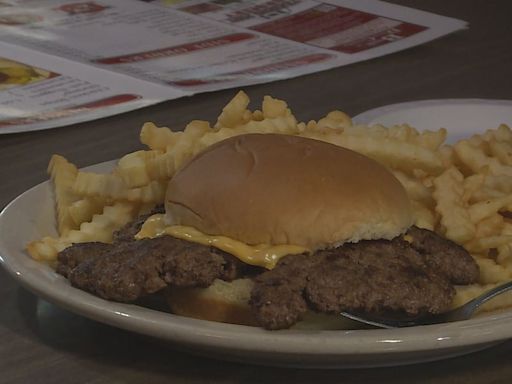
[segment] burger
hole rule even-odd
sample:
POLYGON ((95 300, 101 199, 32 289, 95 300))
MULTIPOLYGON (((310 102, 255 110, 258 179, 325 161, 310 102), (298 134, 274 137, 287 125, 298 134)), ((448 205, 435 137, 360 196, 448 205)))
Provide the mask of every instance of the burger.
POLYGON ((278 134, 248 134, 229 138, 207 148, 178 171, 169 182, 164 207, 134 221, 117 233, 113 244, 95 243, 76 244, 59 253, 58 271, 69 278, 72 284, 107 299, 135 303, 146 296, 161 292, 167 298, 172 312, 201 319, 260 326, 270 330, 288 328, 313 314, 324 314, 326 318, 335 318, 340 311, 401 314, 412 316, 426 316, 448 310, 455 294, 455 285, 474 283, 479 277, 478 265, 463 248, 431 231, 415 227, 410 201, 400 182, 381 164, 356 152, 314 139, 278 134))

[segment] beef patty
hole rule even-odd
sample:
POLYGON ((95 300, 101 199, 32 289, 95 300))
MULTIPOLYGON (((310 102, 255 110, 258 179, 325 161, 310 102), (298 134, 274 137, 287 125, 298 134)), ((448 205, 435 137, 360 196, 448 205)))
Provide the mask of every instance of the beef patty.
POLYGON ((470 254, 461 246, 447 239, 443 238, 431 231, 412 226, 408 231, 407 234, 410 239, 410 243, 412 247, 423 256, 423 259, 428 266, 449 279, 451 283, 464 285, 473 283, 477 281, 479 277, 479 267, 470 254))
POLYGON ((324 313, 336 313, 341 311, 385 313, 390 312, 415 316, 441 313, 449 309, 456 291, 452 284, 468 284, 477 282, 480 268, 464 248, 428 230, 412 227, 404 237, 398 237, 392 240, 374 240, 349 243, 334 249, 318 251, 312 255, 288 256, 281 259, 273 270, 267 271, 256 277, 250 303, 258 322, 268 329, 286 328, 297 322, 308 308, 324 313))
POLYGON ((130 302, 144 296, 158 291, 169 285, 184 287, 208 287, 216 279, 231 280, 239 276, 246 266, 232 256, 212 247, 202 246, 168 236, 117 243, 99 248, 98 243, 77 243, 59 253, 57 271, 67 276, 72 285, 106 299, 124 302, 130 302))
POLYGON ((430 231, 413 227, 408 231, 407 242, 402 236, 391 240, 375 240, 346 244, 338 248, 318 251, 312 254, 290 255, 281 259, 273 270, 267 271, 246 265, 230 255, 215 248, 185 241, 168 236, 134 241, 133 237, 144 220, 139 218, 115 234, 114 244, 94 243, 75 244, 59 253, 57 271, 67 277, 74 286, 110 300, 129 302, 158 291, 169 285, 184 287, 207 287, 217 278, 229 281, 239 277, 257 274, 250 302, 254 314, 259 324, 268 329, 282 329, 293 325, 309 308, 318 312, 335 313, 344 310, 366 312, 399 312, 411 315, 422 315, 446 311, 452 302, 455 290, 452 284, 467 284, 477 281, 479 274, 478 266, 464 249, 430 231))

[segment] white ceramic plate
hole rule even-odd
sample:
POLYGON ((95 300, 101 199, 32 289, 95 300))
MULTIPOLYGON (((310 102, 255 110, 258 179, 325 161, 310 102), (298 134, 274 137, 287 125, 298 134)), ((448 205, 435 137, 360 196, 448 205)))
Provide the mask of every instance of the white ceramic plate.
POLYGON ((441 99, 437 100, 427 100, 408 102, 389 105, 373 109, 362 113, 354 117, 355 123, 368 124, 374 124, 379 123, 387 126, 397 124, 406 123, 421 130, 436 130, 442 127, 448 129, 448 136, 447 141, 451 143, 467 137, 472 133, 482 132, 489 128, 496 128, 502 123, 512 126, 512 100, 464 99, 441 99))
MULTIPOLYGON (((310 331, 289 330, 283 331, 267 331, 257 328, 224 324, 181 317, 136 306, 106 301, 70 286, 66 280, 48 267, 32 260, 24 251, 25 245, 31 240, 55 233, 53 203, 49 183, 45 182, 29 190, 10 203, 0 214, 0 260, 8 271, 22 284, 42 297, 69 310, 102 322, 167 341, 193 352, 213 357, 258 364, 320 368, 370 367, 397 365, 436 360, 476 351, 512 337, 512 311, 488 315, 462 322, 392 330, 310 331)), ((98 173, 112 168, 111 162, 94 166, 89 169, 98 173)), ((468 135, 477 130, 466 130, 463 134, 468 135)), ((483 126, 494 126, 494 121, 483 126)))

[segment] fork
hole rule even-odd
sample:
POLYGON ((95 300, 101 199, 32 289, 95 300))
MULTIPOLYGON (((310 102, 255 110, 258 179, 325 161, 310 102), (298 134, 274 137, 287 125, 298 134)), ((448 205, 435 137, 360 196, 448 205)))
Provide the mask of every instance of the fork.
POLYGON ((465 320, 469 319, 481 305, 499 295, 512 289, 512 281, 500 285, 484 293, 461 306, 450 311, 425 317, 389 316, 385 316, 374 314, 359 313, 343 311, 340 314, 345 317, 358 322, 381 328, 388 328, 386 329, 435 324, 465 320))

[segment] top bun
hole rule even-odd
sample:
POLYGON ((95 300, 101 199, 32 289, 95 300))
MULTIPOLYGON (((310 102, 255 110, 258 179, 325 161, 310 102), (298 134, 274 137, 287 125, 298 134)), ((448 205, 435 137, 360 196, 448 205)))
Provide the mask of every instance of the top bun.
POLYGON ((375 161, 353 151, 321 141, 295 136, 275 134, 248 134, 230 138, 209 147, 176 173, 169 183, 166 199, 166 219, 168 224, 191 226, 209 235, 223 235, 250 244, 290 244, 303 246, 311 250, 338 246, 346 242, 355 242, 365 239, 391 239, 404 232, 413 223, 410 203, 402 185, 386 168, 375 161))

